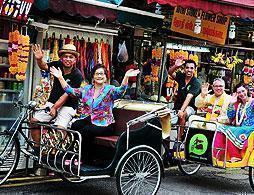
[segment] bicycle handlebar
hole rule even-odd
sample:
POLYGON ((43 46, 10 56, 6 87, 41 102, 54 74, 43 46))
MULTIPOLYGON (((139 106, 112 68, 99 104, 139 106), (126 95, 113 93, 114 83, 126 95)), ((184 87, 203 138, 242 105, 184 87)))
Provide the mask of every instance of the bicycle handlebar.
POLYGON ((45 112, 50 112, 50 107, 40 108, 36 108, 37 104, 38 103, 34 101, 30 101, 26 104, 24 104, 20 101, 18 101, 14 103, 14 106, 17 107, 25 108, 29 110, 37 111, 41 111, 45 110, 45 112))

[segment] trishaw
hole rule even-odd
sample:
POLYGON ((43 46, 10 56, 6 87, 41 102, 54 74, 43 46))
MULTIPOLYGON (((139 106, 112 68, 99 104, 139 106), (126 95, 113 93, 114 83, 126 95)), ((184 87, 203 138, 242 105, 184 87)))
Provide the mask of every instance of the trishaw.
POLYGON ((215 138, 217 133, 217 123, 212 122, 203 120, 197 120, 193 119, 190 123, 187 129, 185 138, 178 150, 174 153, 174 157, 179 160, 179 168, 182 173, 186 175, 191 175, 197 172, 202 164, 203 165, 214 167, 226 169, 231 168, 242 168, 249 167, 249 182, 253 191, 254 189, 254 132, 249 136, 248 140, 248 144, 246 148, 246 152, 242 156, 242 161, 232 162, 228 161, 227 156, 227 137, 225 134, 226 144, 225 148, 218 148, 214 147, 215 138), (219 160, 218 156, 219 152, 223 152, 223 160, 219 160))
POLYGON ((82 152, 85 152, 85 148, 82 148, 82 138, 79 132, 68 129, 66 130, 57 128, 53 125, 48 123, 37 123, 41 129, 40 151, 38 156, 34 153, 33 148, 34 142, 29 138, 27 129, 30 129, 28 122, 28 118, 29 114, 36 110, 36 103, 32 101, 25 105, 18 99, 15 104, 21 111, 19 116, 14 123, 11 128, 0 133, 0 184, 5 182, 18 165, 20 153, 24 153, 28 158, 36 161, 42 166, 58 173, 61 178, 65 181, 75 183, 81 183, 88 179, 112 177, 116 176, 117 189, 119 194, 156 194, 159 188, 164 171, 162 160, 160 154, 161 148, 162 132, 160 128, 160 124, 157 119, 160 115, 158 111, 166 109, 167 112, 166 106, 160 106, 159 108, 148 113, 144 112, 137 112, 127 111, 122 108, 116 108, 114 112, 116 120, 115 128, 116 132, 115 135, 106 137, 96 137, 94 141, 93 150, 91 159, 82 159, 82 152), (20 142, 22 136, 25 141, 27 147, 20 147, 20 142))

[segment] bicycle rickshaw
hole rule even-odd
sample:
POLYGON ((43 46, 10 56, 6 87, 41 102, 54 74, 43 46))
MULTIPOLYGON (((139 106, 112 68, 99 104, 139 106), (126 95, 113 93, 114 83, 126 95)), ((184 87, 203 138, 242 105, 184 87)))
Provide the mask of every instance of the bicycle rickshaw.
MULTIPOLYGON (((187 129, 185 139, 181 144, 178 150, 174 152, 174 157, 179 160, 178 166, 181 172, 185 175, 192 175, 196 173, 199 169, 201 165, 209 166, 213 167, 226 169, 229 168, 242 168, 249 167, 249 182, 253 191, 254 189, 254 132, 249 136, 248 140, 248 144, 246 148, 246 152, 244 153, 241 161, 231 162, 227 160, 227 144, 226 144, 225 148, 218 148, 214 147, 215 138, 217 133, 217 123, 201 120, 196 120, 192 120, 187 129), (218 156, 219 152, 223 152, 224 156, 223 160, 219 160, 218 156)), ((225 134, 226 142, 227 143, 227 137, 225 134)))
MULTIPOLYGON (((85 148, 81 149, 82 143, 82 138, 79 132, 68 129, 69 130, 58 129, 52 125, 47 123, 37 123, 41 128, 41 133, 40 152, 38 156, 34 155, 30 150, 34 144, 26 135, 29 128, 27 119, 29 114, 35 109, 36 103, 32 101, 24 106, 18 99, 16 106, 22 109, 19 116, 10 129, 0 133, 0 184, 7 180, 11 173, 14 172, 19 160, 21 151, 29 158, 36 160, 44 167, 57 172, 64 181, 75 183, 81 183, 88 179, 103 178, 116 176, 118 194, 156 194, 159 188, 164 171, 162 160, 160 154, 161 148, 162 132, 160 127, 160 123, 156 118, 166 116, 169 111, 165 106, 160 105, 154 110, 148 113, 144 112, 132 112, 131 109, 127 112, 123 107, 115 110, 119 113, 115 113, 116 119, 116 130, 127 121, 127 127, 114 136, 104 137, 95 137, 93 148, 93 160, 98 160, 87 163, 85 159, 81 162, 81 154, 85 148), (20 148, 19 137, 24 138, 27 144, 27 148, 20 148)), ((142 104, 143 107, 147 104, 142 104)))

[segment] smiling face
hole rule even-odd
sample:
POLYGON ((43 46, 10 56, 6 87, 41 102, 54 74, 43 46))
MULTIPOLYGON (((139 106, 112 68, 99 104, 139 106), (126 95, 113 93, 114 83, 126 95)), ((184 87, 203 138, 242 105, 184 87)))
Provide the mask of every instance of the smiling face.
POLYGON ((236 91, 238 98, 242 101, 246 101, 246 100, 248 97, 248 93, 247 89, 242 86, 241 86, 237 88, 236 91))
POLYGON ((63 53, 61 57, 60 57, 64 67, 67 68, 71 68, 75 66, 77 59, 75 55, 68 53, 63 53))
POLYGON ((212 86, 215 96, 217 96, 217 97, 222 95, 223 94, 225 89, 225 85, 224 82, 223 82, 219 80, 215 80, 213 83, 213 86, 212 86))
POLYGON ((100 84, 98 85, 104 84, 107 80, 106 74, 104 68, 99 68, 94 72, 93 79, 95 84, 100 84))
POLYGON ((185 68, 184 66, 184 70, 186 77, 193 77, 194 76, 195 68, 195 64, 193 63, 186 63, 185 68))

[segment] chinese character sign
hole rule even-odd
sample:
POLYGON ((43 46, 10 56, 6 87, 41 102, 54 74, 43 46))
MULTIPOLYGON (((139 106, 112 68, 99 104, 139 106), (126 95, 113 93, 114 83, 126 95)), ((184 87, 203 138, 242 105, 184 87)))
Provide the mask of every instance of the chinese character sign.
POLYGON ((27 20, 27 17, 30 10, 34 1, 35 0, 0 0, 0 12, 2 16, 6 16, 14 18, 20 20, 27 20))
POLYGON ((223 45, 225 44, 225 40, 227 36, 227 31, 229 23, 230 17, 221 14, 217 14, 209 12, 205 12, 199 9, 189 8, 183 8, 179 6, 175 8, 171 26, 171 30, 177 32, 184 34, 201 39, 207 40, 215 43, 223 45), (199 28, 197 33, 197 25, 195 29, 195 27, 198 19, 200 23, 199 28))

